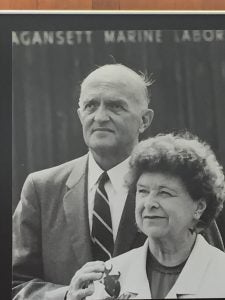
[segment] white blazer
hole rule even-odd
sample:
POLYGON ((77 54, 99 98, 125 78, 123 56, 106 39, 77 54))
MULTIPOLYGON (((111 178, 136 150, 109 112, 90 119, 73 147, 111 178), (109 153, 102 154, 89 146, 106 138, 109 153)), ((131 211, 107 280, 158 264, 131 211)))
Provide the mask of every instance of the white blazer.
MULTIPOLYGON (((200 235, 198 235, 192 251, 183 269, 174 285, 165 298, 214 298, 225 297, 225 253, 218 249, 208 244, 204 238, 200 235)), ((107 262, 107 266, 114 265, 110 275, 121 273, 119 280, 121 285, 121 290, 120 295, 124 293, 132 293, 131 299, 151 299, 151 293, 146 272, 146 261, 148 246, 148 239, 143 246, 116 257, 107 262)), ((86 298, 87 300, 94 299, 102 299, 110 296, 105 292, 103 283, 96 281, 95 284, 95 291, 93 295, 86 298)))

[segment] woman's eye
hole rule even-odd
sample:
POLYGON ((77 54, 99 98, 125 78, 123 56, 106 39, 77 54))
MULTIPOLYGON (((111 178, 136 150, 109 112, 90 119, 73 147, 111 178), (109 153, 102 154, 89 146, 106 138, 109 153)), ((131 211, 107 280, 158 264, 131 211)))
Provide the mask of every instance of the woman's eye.
POLYGON ((160 192, 159 190, 159 194, 164 196, 168 196, 172 197, 173 196, 172 193, 168 192, 170 191, 161 190, 160 192))
POLYGON ((139 189, 136 191, 140 194, 144 194, 143 195, 148 193, 148 190, 144 189, 139 189))

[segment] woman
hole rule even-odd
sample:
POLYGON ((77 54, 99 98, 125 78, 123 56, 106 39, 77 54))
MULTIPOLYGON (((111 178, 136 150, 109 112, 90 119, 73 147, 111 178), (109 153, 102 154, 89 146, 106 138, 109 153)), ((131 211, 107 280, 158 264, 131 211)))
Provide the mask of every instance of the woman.
POLYGON ((136 195, 136 222, 139 229, 149 237, 143 246, 121 255, 105 263, 101 262, 91 262, 87 264, 77 272, 72 280, 75 288, 75 292, 69 293, 67 299, 82 299, 90 295, 90 299, 103 299, 109 297, 149 299, 154 298, 206 298, 225 297, 225 253, 207 243, 203 236, 198 233, 208 227, 221 211, 225 197, 225 185, 223 172, 209 146, 187 133, 177 135, 173 134, 159 135, 142 142, 135 148, 130 161, 130 172, 128 176, 127 183, 136 195))

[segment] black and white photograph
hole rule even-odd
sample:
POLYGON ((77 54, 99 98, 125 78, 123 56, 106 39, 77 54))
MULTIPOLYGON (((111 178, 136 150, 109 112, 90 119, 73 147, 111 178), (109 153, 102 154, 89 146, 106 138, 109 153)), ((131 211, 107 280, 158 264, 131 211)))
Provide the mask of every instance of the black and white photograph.
POLYGON ((12 268, 12 300, 36 299, 53 300, 200 298, 225 298, 225 211, 223 207, 225 198, 225 116, 225 30, 218 28, 166 29, 148 27, 145 22, 144 28, 116 28, 82 29, 75 27, 61 30, 52 28, 30 30, 25 28, 12 30, 12 268))

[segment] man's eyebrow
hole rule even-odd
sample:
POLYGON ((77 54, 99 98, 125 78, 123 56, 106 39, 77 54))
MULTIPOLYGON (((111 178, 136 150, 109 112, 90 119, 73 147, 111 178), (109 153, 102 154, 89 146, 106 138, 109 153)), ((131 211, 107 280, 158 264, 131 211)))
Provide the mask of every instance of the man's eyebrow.
POLYGON ((111 103, 125 105, 123 106, 127 105, 127 102, 122 98, 116 98, 114 97, 110 98, 109 96, 109 99, 106 99, 106 103, 111 103))
POLYGON ((126 102, 121 99, 116 99, 118 98, 114 99, 116 98, 110 98, 106 100, 106 104, 108 102, 118 103, 116 104, 122 104, 126 102))
POLYGON ((96 97, 94 96, 88 96, 84 98, 83 101, 84 102, 92 100, 96 100, 96 97))
MULTIPOLYGON (((111 97, 107 97, 109 98, 104 100, 105 104, 117 104, 121 105, 125 107, 127 107, 127 102, 123 98, 111 97)), ((82 100, 81 105, 84 106, 89 103, 94 102, 92 103, 97 102, 100 100, 96 97, 91 97, 89 98, 84 98, 86 99, 82 100)))
POLYGON ((84 104, 88 103, 92 101, 97 101, 97 99, 95 98, 87 98, 81 102, 84 104))

